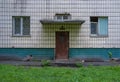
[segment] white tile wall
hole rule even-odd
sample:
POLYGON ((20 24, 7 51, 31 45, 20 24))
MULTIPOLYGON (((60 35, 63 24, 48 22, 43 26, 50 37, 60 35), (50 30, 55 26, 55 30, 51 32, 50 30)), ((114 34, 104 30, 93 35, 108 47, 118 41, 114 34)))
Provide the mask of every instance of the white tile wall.
POLYGON ((59 27, 62 25, 47 25, 43 27, 43 26, 40 22, 41 19, 53 19, 55 13, 62 13, 67 12, 71 14, 73 19, 85 20, 85 23, 78 27, 77 25, 75 26, 70 25, 66 26, 65 24, 65 31, 69 31, 70 35, 70 48, 120 48, 120 5, 120 0, 0 0, 0 47, 3 48, 10 48, 14 46, 14 47, 21 48, 55 48, 55 32, 60 30, 59 29, 59 27), (108 37, 90 37, 90 26, 89 17, 92 16, 108 16, 109 22, 108 33, 109 31, 108 37), (12 37, 12 16, 30 16, 31 20, 30 31, 31 29, 31 36, 29 37, 12 37))

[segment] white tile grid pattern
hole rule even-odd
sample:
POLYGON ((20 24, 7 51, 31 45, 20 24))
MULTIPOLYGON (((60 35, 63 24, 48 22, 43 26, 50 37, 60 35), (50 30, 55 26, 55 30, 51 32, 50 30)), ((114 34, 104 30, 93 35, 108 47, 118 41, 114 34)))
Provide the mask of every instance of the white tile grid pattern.
POLYGON ((41 19, 53 19, 55 13, 62 13, 67 12, 71 14, 72 15, 72 19, 76 19, 85 20, 85 23, 80 26, 79 27, 70 25, 66 26, 65 27, 65 31, 69 31, 70 35, 70 48, 120 48, 120 5, 120 0, 0 0, 0 47, 3 48, 9 48, 13 47, 20 48, 55 48, 55 32, 60 30, 59 29, 59 27, 62 25, 47 25, 43 27, 41 23, 40 22, 41 19), (13 37, 12 34, 12 16, 30 16, 31 20, 30 29, 31 36, 29 37, 13 37), (92 16, 108 16, 108 24, 109 22, 108 29, 108 37, 90 37, 90 24, 89 17, 92 16))

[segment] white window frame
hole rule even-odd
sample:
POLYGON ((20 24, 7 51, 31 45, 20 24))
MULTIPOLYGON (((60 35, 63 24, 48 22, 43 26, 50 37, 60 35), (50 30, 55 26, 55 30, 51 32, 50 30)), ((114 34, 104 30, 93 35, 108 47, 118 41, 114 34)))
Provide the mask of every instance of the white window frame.
POLYGON ((71 15, 68 15, 65 14, 61 15, 55 15, 54 19, 58 21, 70 20, 71 19, 71 15), (68 19, 64 19, 64 16, 68 16, 68 19), (56 18, 59 16, 62 18, 60 19, 56 18))
MULTIPOLYGON (((98 31, 99 31, 98 27, 99 29, 98 25, 99 27, 99 18, 103 17, 101 16, 91 16, 90 19, 90 26, 89 24, 90 28, 90 37, 108 37, 108 33, 107 35, 100 35, 98 31), (92 34, 91 31, 91 23, 97 23, 96 32, 97 30, 96 34, 92 34), (97 17, 98 19, 98 21, 96 22, 91 22, 91 17, 97 17)), ((108 18, 108 16, 103 16, 106 17, 108 18)))
MULTIPOLYGON (((28 35, 24 35, 23 32, 23 27, 24 29, 23 24, 23 18, 25 17, 19 16, 13 16, 13 36, 30 36, 30 34, 28 35), (20 18, 20 34, 15 34, 15 18, 20 18)), ((29 28, 30 28, 30 27, 29 26, 29 28)))

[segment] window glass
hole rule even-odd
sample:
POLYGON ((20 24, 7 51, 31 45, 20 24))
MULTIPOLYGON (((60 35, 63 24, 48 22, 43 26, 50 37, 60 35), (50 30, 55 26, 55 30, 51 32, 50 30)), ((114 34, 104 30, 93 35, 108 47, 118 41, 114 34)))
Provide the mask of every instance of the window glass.
POLYGON ((57 20, 69 20, 71 18, 70 15, 71 14, 56 14, 55 17, 57 20))
POLYGON ((90 20, 92 22, 98 22, 98 17, 91 17, 90 20))
POLYGON ((65 15, 63 17, 64 20, 68 19, 68 17, 69 16, 65 15))
POLYGON ((57 20, 62 20, 62 16, 58 15, 57 18, 57 20))
POLYGON ((23 20, 23 35, 29 35, 30 33, 30 18, 28 17, 24 17, 23 20))
POLYGON ((21 34, 20 29, 21 31, 21 19, 19 18, 14 18, 15 22, 14 21, 15 26, 14 24, 15 28, 15 34, 17 35, 21 34))
POLYGON ((97 34, 97 23, 91 23, 91 34, 97 34))

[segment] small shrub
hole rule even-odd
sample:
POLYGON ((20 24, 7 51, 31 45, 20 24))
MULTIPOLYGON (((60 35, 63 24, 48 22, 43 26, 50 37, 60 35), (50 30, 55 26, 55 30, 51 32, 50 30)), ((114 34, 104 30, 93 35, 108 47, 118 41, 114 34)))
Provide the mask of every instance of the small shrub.
POLYGON ((42 60, 41 63, 42 66, 50 66, 50 60, 42 60))
POLYGON ((79 62, 78 61, 75 65, 78 67, 83 67, 83 64, 79 62))
POLYGON ((112 52, 108 52, 108 55, 111 60, 112 57, 112 52))

